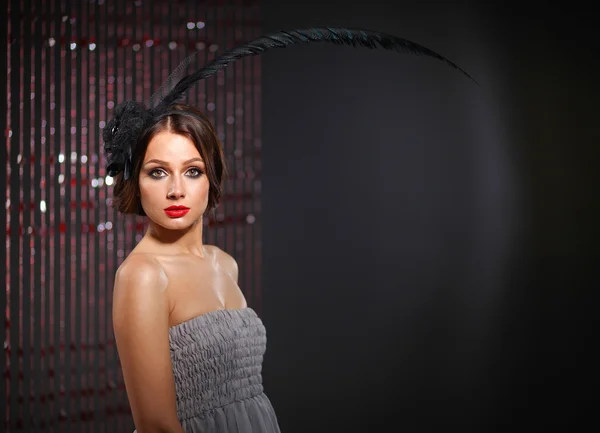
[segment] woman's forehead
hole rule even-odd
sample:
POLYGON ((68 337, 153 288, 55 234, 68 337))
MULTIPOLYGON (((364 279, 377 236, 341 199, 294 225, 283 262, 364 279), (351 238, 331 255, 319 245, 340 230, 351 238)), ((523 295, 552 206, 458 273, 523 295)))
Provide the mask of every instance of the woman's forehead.
POLYGON ((158 159, 175 164, 184 162, 194 158, 201 158, 200 152, 195 145, 192 140, 185 136, 165 131, 157 134, 150 140, 146 152, 144 163, 152 159, 158 159))

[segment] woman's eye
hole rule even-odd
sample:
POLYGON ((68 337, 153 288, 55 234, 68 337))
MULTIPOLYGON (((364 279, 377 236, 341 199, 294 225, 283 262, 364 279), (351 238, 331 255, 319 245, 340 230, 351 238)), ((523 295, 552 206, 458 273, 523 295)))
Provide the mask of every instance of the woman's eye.
POLYGON ((199 177, 203 173, 200 169, 196 168, 191 168, 188 172, 188 173, 190 176, 191 177, 199 177))
POLYGON ((154 169, 149 172, 150 177, 155 178, 159 178, 164 177, 160 174, 164 174, 163 170, 158 169, 154 169))

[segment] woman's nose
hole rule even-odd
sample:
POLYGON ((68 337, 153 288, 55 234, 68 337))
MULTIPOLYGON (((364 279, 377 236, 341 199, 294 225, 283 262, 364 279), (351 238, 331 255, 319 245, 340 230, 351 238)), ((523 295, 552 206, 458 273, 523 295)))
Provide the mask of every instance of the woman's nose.
POLYGON ((183 183, 182 181, 175 178, 174 178, 169 187, 168 193, 167 194, 168 198, 173 199, 177 199, 181 198, 185 196, 183 183))

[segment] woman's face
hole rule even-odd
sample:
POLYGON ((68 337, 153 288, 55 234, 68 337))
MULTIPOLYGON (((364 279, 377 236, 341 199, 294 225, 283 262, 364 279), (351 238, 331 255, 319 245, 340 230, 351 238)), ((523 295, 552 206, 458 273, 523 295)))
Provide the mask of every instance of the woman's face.
POLYGON ((205 164, 193 142, 187 137, 166 131, 162 131, 154 136, 149 143, 140 169, 139 180, 140 200, 145 213, 153 222, 167 229, 176 230, 186 229, 199 220, 208 206, 209 180, 205 173, 205 164))

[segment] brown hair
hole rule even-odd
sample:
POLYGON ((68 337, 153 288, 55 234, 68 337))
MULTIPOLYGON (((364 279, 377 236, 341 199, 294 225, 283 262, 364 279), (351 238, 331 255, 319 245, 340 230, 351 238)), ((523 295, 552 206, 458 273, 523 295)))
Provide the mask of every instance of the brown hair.
POLYGON ((113 205, 122 214, 134 214, 145 216, 139 196, 139 175, 142 164, 149 142, 160 132, 166 131, 187 137, 193 142, 205 164, 206 174, 210 184, 207 211, 216 208, 220 200, 222 189, 222 180, 226 171, 224 154, 214 127, 204 114, 194 107, 178 104, 171 107, 169 111, 158 118, 156 122, 144 132, 136 145, 132 158, 132 175, 125 181, 123 177, 123 172, 118 173, 115 179, 113 205))

